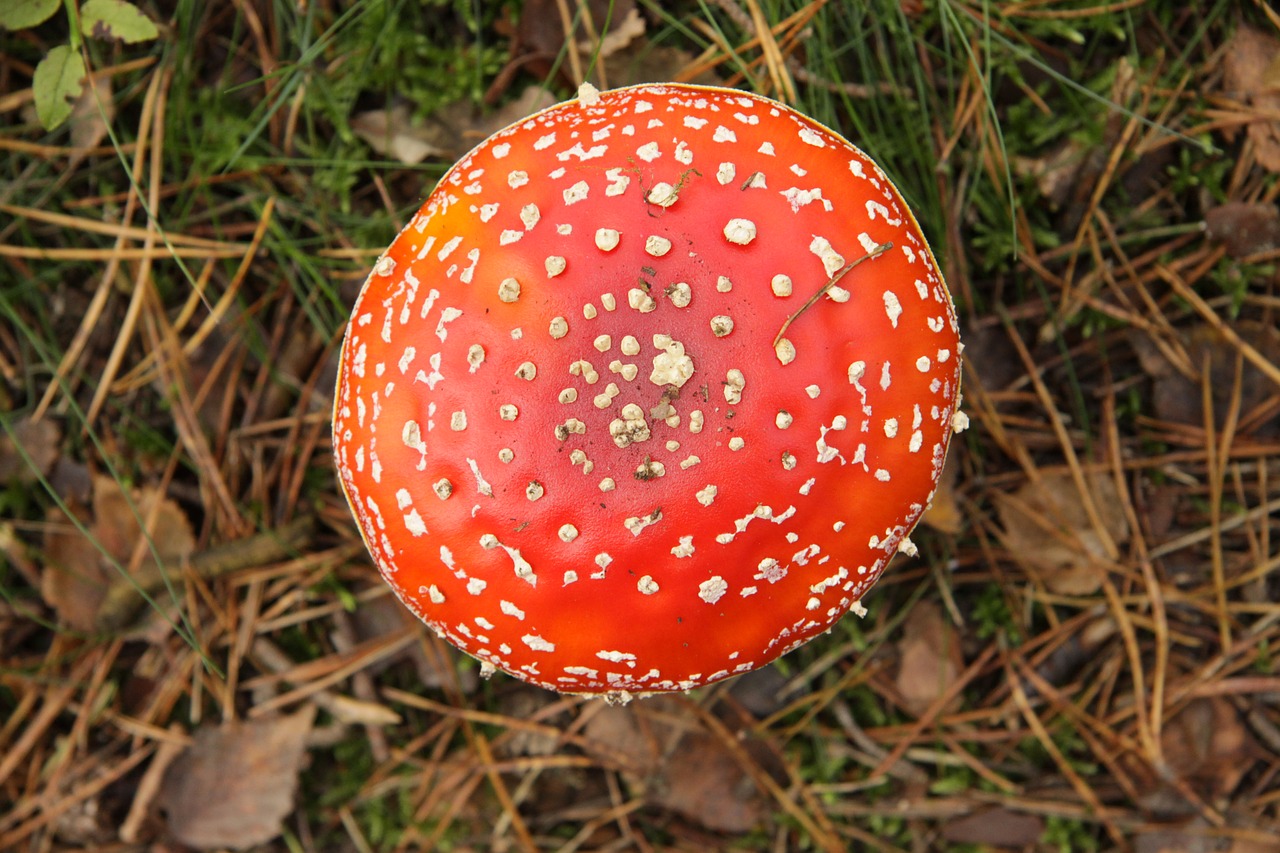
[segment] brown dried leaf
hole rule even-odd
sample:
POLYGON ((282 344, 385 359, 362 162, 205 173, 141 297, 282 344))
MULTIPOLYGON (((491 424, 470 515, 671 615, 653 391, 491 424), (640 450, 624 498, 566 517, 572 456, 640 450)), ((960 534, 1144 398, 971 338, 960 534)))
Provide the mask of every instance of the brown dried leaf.
POLYGON ((1269 91, 1280 90, 1280 50, 1273 57, 1271 62, 1264 71, 1262 77, 1262 83, 1264 88, 1269 91))
MULTIPOLYGON (((579 67, 589 81, 601 87, 621 87, 643 82, 671 81, 677 71, 693 61, 694 56, 674 48, 651 44, 646 37, 647 25, 634 0, 591 0, 575 3, 579 24, 573 36, 578 67, 561 55, 565 48, 565 30, 558 0, 526 0, 511 43, 511 59, 495 78, 484 98, 488 104, 497 104, 519 74, 537 80, 550 80, 553 71, 558 72, 558 82, 566 87, 578 84, 572 76, 579 67), (584 26, 589 19, 591 27, 584 26)), ((718 82, 713 76, 702 75, 694 82, 711 83, 718 82)))
POLYGON ((772 715, 784 706, 783 690, 787 687, 787 679, 776 666, 767 666, 746 673, 734 679, 731 684, 730 694, 743 708, 759 719, 772 715))
POLYGON ((244 849, 265 843, 280 834, 282 821, 293 808, 293 799, 316 709, 310 704, 291 715, 247 722, 236 722, 222 727, 204 726, 195 733, 193 745, 170 766, 159 802, 168 813, 169 830, 178 841, 191 847, 244 849))
POLYGON ((684 737, 668 760, 664 769, 665 785, 660 785, 654 799, 658 804, 698 822, 706 828, 722 832, 741 833, 758 827, 766 814, 764 799, 754 782, 717 738, 705 732, 694 732, 684 737))
POLYGON ((408 106, 401 104, 388 109, 364 112, 353 117, 352 126, 358 135, 379 153, 407 164, 415 164, 430 157, 453 158, 495 132, 555 103, 556 97, 540 86, 529 86, 514 100, 493 111, 478 116, 474 102, 467 100, 451 102, 421 121, 412 118, 408 106))
POLYGON ((1247 125, 1247 132, 1254 145, 1259 164, 1273 172, 1280 172, 1280 123, 1272 118, 1280 108, 1280 87, 1276 86, 1273 69, 1280 54, 1280 39, 1248 26, 1240 26, 1224 49, 1224 85, 1228 94, 1253 107, 1258 118, 1247 125))
MULTIPOLYGON (((909 713, 919 716, 954 684, 963 668, 963 659, 955 630, 935 602, 919 602, 910 612, 904 622, 902 639, 897 644, 900 660, 895 684, 909 713)), ((957 707, 961 697, 957 696, 950 704, 950 708, 957 707)))
MULTIPOLYGON (((609 64, 610 86, 624 86, 645 83, 657 83, 668 82, 677 74, 694 65, 697 59, 693 54, 673 45, 651 42, 646 38, 638 38, 615 56, 609 64)), ((724 85, 723 81, 713 68, 702 71, 690 78, 682 78, 684 82, 701 85, 724 85)))
MULTIPOLYGON (((1099 649, 1115 635, 1118 629, 1115 620, 1110 616, 1098 616, 1071 633, 1062 644, 1058 646, 1036 666, 1036 671, 1047 683, 1061 687, 1074 675, 1091 661, 1096 660, 1099 649)), ((1034 686, 1029 686, 1028 690, 1035 690, 1034 686)))
POLYGON ((1184 823, 1144 830, 1137 833, 1133 840, 1133 853, 1280 853, 1280 839, 1274 838, 1263 840, 1258 837, 1273 834, 1255 828, 1249 837, 1227 838, 1233 831, 1229 828, 1215 828, 1199 816, 1184 823))
MULTIPOLYGON (((652 803, 682 815, 714 831, 743 832, 758 826, 767 814, 765 799, 751 778, 719 739, 704 731, 683 703, 667 698, 656 698, 621 706, 599 707, 582 730, 588 752, 604 764, 621 765, 629 786, 636 796, 645 796, 652 803)), ((745 740, 742 747, 750 751, 754 743, 745 740)))
POLYGON ((353 622, 357 639, 361 642, 400 633, 408 628, 423 632, 424 641, 412 644, 396 654, 379 659, 365 669, 373 676, 405 660, 412 664, 420 686, 426 688, 455 686, 468 696, 478 687, 478 678, 473 667, 457 667, 458 655, 452 647, 427 635, 424 623, 390 594, 360 604, 353 614, 353 622))
MULTIPOLYGON (((71 520, 59 510, 54 509, 47 515, 51 526, 44 536, 44 565, 41 577, 41 594, 46 603, 55 610, 61 621, 74 629, 87 632, 94 630, 96 614, 105 596, 111 575, 103 563, 102 555, 91 539, 81 534, 72 524, 71 520)), ((76 517, 84 522, 89 514, 75 503, 69 503, 76 517)))
POLYGON ((1040 157, 1017 157, 1014 162, 1014 169, 1021 176, 1028 176, 1034 179, 1041 193, 1056 210, 1068 203, 1079 189, 1078 178, 1088 156, 1084 144, 1075 140, 1068 140, 1040 157))
POLYGON ((556 56, 564 46, 564 26, 555 0, 527 0, 520 15, 516 30, 516 39, 513 47, 518 46, 528 52, 556 56))
POLYGON ((942 836, 954 844, 976 844, 1010 848, 1021 848, 1033 844, 1039 840, 1045 829, 1044 821, 1038 816, 1015 811, 1001 807, 994 807, 949 820, 942 827, 942 836))
POLYGON ((960 462, 956 457, 958 452, 957 443, 953 445, 930 504, 920 519, 922 524, 944 533, 952 535, 958 535, 963 528, 963 517, 956 493, 956 483, 960 462))
POLYGON ((1137 833, 1133 841, 1134 853, 1216 853, 1220 848, 1217 840, 1207 831, 1208 827, 1204 821, 1196 819, 1185 825, 1163 827, 1137 833))
POLYGON ((1225 853, 1280 853, 1280 838, 1265 841, 1257 839, 1250 839, 1240 838, 1233 841, 1225 853))
MULTIPOLYGON (((1153 378, 1153 408, 1157 417, 1166 421, 1200 427, 1204 425, 1201 386, 1175 370, 1146 335, 1134 334, 1130 339, 1144 371, 1153 378)), ((1182 336, 1180 343, 1191 364, 1198 371, 1207 361, 1216 426, 1220 429, 1226 423, 1234 392, 1238 349, 1211 326, 1198 326, 1182 336)), ((1280 437, 1280 414, 1277 410, 1274 385, 1267 376, 1250 362, 1245 361, 1241 368, 1240 412, 1238 433, 1260 439, 1280 437)), ((1241 321, 1231 326, 1236 335, 1274 363, 1280 363, 1280 330, 1265 323, 1241 321)))
POLYGON ((1212 240, 1223 243, 1230 257, 1238 258, 1257 253, 1272 251, 1280 246, 1280 210, 1272 203, 1257 203, 1229 202, 1207 211, 1205 218, 1207 236, 1212 240))
POLYGON ((116 839, 108 805, 104 803, 104 796, 100 794, 81 799, 73 790, 62 790, 68 784, 64 779, 57 787, 57 794, 75 804, 56 817, 54 826, 58 840, 64 845, 73 845, 89 850, 106 848, 116 839))
POLYGON ((7 430, 0 430, 0 485, 16 480, 21 483, 28 484, 49 473, 58 456, 61 433, 56 423, 48 419, 33 421, 27 417, 12 422, 7 430))
POLYGON ((660 758, 659 745, 652 729, 647 733, 641 726, 638 716, 642 711, 639 705, 633 703, 626 706, 604 706, 599 708, 588 721, 583 731, 588 751, 596 758, 608 764, 618 764, 639 778, 649 777, 656 771, 660 758))
POLYGON ((1007 388, 1024 375, 1019 357, 1008 336, 998 325, 978 325, 965 331, 964 374, 963 385, 976 384, 988 391, 997 391, 1007 388))
MULTIPOLYGON (((1052 592, 1067 595, 1088 595, 1100 589, 1103 570, 1097 562, 1107 556, 1102 533, 1092 527, 1081 496, 1071 475, 1063 473, 1042 476, 1039 482, 1027 482, 1015 494, 998 496, 998 513, 1004 529, 1005 544, 1011 555, 1044 581, 1052 592)), ((1098 474, 1085 477, 1094 505, 1107 533, 1118 546, 1128 540, 1129 532, 1125 511, 1115 484, 1108 475, 1098 474)))
POLYGON ((367 143, 379 154, 409 165, 417 164, 430 157, 448 155, 454 146, 447 130, 434 123, 414 122, 408 105, 398 104, 389 109, 375 110, 360 113, 351 118, 351 126, 357 135, 367 143))
MULTIPOLYGON (((569 721, 565 714, 557 714, 558 720, 548 720, 540 713, 550 705, 558 703, 559 697, 544 690, 529 687, 502 694, 498 700, 499 712, 510 718, 520 720, 538 719, 545 723, 563 725, 569 721)), ((497 752, 504 756, 543 756, 555 754, 562 745, 560 736, 546 731, 512 727, 501 742, 495 745, 497 752)))
POLYGON ((104 477, 95 478, 93 499, 94 517, 91 533, 118 562, 126 563, 131 559, 135 548, 143 537, 142 523, 154 516, 148 551, 148 560, 157 555, 164 564, 179 563, 189 558, 195 547, 195 538, 185 513, 171 500, 165 497, 154 487, 146 486, 127 495, 115 480, 104 477))
POLYGON ((615 4, 610 30, 598 42, 580 41, 578 45, 581 52, 586 56, 594 55, 600 59, 605 59, 618 53, 629 46, 636 40, 645 35, 646 31, 645 21, 638 10, 628 2, 615 4))
POLYGON ((1277 89, 1273 69, 1280 54, 1280 41, 1276 37, 1248 25, 1243 25, 1236 30, 1223 51, 1224 87, 1228 93, 1237 97, 1251 98, 1260 95, 1276 94, 1277 89))
MULTIPOLYGON (((565 28, 557 0, 527 0, 517 27, 517 45, 525 51, 550 58, 556 56, 565 47, 565 28)), ((588 30, 586 25, 589 18, 592 32, 599 36, 607 20, 610 34, 625 27, 633 27, 634 0, 589 0, 583 7, 575 34, 575 41, 581 44, 581 51, 587 55, 595 48, 595 42, 587 40, 588 30)), ((629 41, 629 37, 610 45, 612 54, 629 41)))
POLYGON ((45 536, 45 564, 41 582, 41 591, 46 603, 54 608, 65 623, 78 630, 92 631, 108 586, 117 576, 117 566, 127 567, 143 535, 139 517, 145 522, 154 511, 155 519, 152 535, 141 565, 154 565, 156 555, 165 564, 179 564, 189 558, 195 547, 195 539, 185 514, 179 507, 151 486, 127 494, 115 480, 100 476, 93 479, 92 513, 68 502, 81 526, 87 526, 89 536, 82 535, 60 511, 51 512, 50 520, 55 525, 45 536))
POLYGON ((273 374, 281 380, 268 385, 261 405, 262 417, 269 420, 290 415, 290 407, 294 405, 296 389, 305 386, 316 362, 324 351, 326 342, 321 334, 312 327, 308 325, 287 337, 279 351, 271 357, 273 374))
POLYGON ((69 128, 72 145, 77 148, 90 148, 99 144, 105 137, 109 126, 115 115, 115 105, 110 77, 104 75, 97 78, 90 77, 81 94, 72 105, 72 110, 69 120, 69 128))
POLYGON ((1226 698, 1214 697, 1193 701, 1169 721, 1162 732, 1161 743, 1165 760, 1170 769, 1211 801, 1230 794, 1249 771, 1258 752, 1256 744, 1233 705, 1226 698))

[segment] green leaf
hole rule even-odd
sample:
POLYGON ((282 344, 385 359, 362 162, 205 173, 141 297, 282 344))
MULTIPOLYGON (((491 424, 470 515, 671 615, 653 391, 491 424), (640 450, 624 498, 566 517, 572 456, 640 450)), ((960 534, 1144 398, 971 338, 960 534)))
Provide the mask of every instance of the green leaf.
POLYGON ((61 4, 61 0, 0 0, 0 28, 15 30, 37 26, 50 18, 61 4))
POLYGON ((33 78, 33 87, 37 116, 42 126, 47 130, 52 130, 65 122, 72 112, 72 102, 80 96, 86 72, 84 62, 80 54, 68 45, 62 45, 52 49, 37 66, 33 78))
POLYGON ((86 37, 118 40, 132 44, 155 39, 159 35, 156 26, 140 9, 124 0, 89 0, 80 8, 81 30, 86 37))

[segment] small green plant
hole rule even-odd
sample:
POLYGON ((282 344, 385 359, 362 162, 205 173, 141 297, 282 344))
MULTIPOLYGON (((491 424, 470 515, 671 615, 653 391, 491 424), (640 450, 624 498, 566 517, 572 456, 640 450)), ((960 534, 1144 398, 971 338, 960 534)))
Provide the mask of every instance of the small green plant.
POLYGON ((988 639, 999 634, 1003 633, 1014 646, 1021 644, 1021 630, 1010 609, 1001 586, 993 583, 984 588, 973 608, 972 619, 977 636, 981 639, 988 639))
POLYGON ((1084 853, 1098 850, 1099 846, 1096 834, 1089 825, 1082 821, 1051 815, 1046 818, 1045 828, 1040 841, 1047 849, 1055 849, 1064 853, 1084 853))
POLYGON ((125 0, 89 0, 77 8, 76 0, 0 0, 0 28, 11 31, 36 27, 53 18, 60 5, 64 6, 69 24, 69 42, 51 49, 37 65, 32 82, 37 119, 46 130, 56 129, 71 116, 73 102, 79 98, 83 89, 87 71, 83 53, 84 39, 115 40, 133 44, 154 40, 159 35, 156 26, 140 9, 125 0))
POLYGON ((1257 652, 1254 663, 1254 670, 1261 674, 1268 675, 1274 672, 1275 661, 1274 654, 1269 642, 1266 638, 1262 638, 1259 642, 1257 648, 1257 652))

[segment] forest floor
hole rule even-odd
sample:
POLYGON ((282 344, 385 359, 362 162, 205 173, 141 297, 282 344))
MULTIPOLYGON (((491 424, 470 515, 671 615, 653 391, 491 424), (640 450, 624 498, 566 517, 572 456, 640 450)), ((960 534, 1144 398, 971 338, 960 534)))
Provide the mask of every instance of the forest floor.
MULTIPOLYGON (((137 5, 156 26, 109 16, 74 38, 62 3, 15 3, 5 14, 56 6, 51 19, 0 36, 0 850, 773 850, 1280 851, 1280 17, 1264 2, 949 0, 643 2, 304 2, 148 0, 137 5), (966 431, 953 444, 943 487, 915 537, 920 555, 899 558, 863 602, 869 611, 758 672, 685 694, 612 706, 481 673, 396 604, 367 555, 335 479, 328 435, 339 344, 348 312, 370 267, 451 162, 489 133, 573 92, 584 78, 604 87, 667 79, 733 85, 784 100, 841 132, 877 159, 916 209, 955 295, 963 330, 966 431), (46 57, 62 61, 63 80, 39 79, 46 57)), ((120 5, 88 0, 80 13, 121 16, 120 5)))

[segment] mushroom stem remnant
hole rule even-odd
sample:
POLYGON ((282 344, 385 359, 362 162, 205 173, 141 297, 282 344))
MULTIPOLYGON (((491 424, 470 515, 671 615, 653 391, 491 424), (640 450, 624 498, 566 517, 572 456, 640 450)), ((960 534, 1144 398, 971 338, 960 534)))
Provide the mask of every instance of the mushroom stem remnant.
POLYGON ((933 495, 953 431, 960 428, 960 338, 953 304, 928 244, 898 190, 869 157, 835 133, 776 101, 732 89, 648 84, 601 93, 585 85, 578 99, 539 112, 484 141, 449 170, 368 276, 347 327, 335 397, 333 442, 340 482, 373 560, 400 600, 441 636, 495 670, 558 691, 613 697, 686 690, 756 669, 830 628, 860 602, 897 552, 911 552, 908 536, 933 495))

